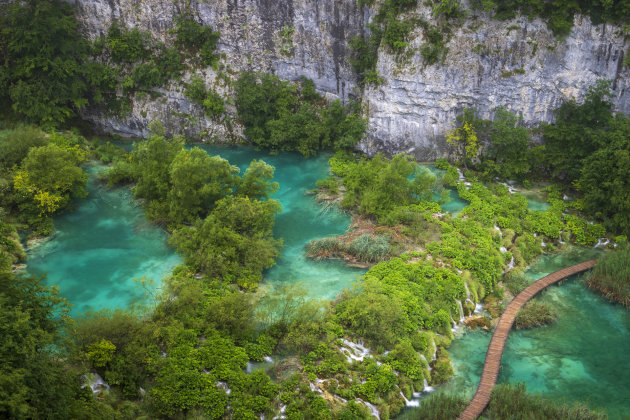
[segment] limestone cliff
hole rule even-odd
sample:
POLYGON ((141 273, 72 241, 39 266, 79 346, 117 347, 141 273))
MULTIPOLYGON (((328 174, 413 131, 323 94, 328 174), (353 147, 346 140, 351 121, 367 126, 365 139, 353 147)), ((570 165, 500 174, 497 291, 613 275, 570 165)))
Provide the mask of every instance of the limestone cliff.
MULTIPOLYGON (((572 33, 565 39, 557 39, 541 20, 521 18, 509 21, 498 21, 482 14, 472 14, 453 32, 444 61, 427 67, 418 49, 424 41, 422 29, 416 29, 411 40, 412 54, 402 65, 383 48, 379 51, 378 70, 384 81, 381 85, 360 91, 349 62, 348 39, 362 33, 374 12, 366 7, 360 9, 353 0, 220 0, 204 2, 192 0, 186 5, 200 21, 220 31, 219 53, 225 53, 221 66, 234 79, 242 70, 261 70, 274 73, 283 79, 296 80, 303 76, 313 79, 318 89, 332 97, 348 98, 361 96, 369 123, 368 135, 359 147, 367 153, 410 151, 420 160, 431 160, 448 154, 443 135, 464 107, 476 108, 483 117, 489 118, 496 106, 503 105, 521 115, 527 124, 553 121, 553 110, 568 98, 582 98, 588 87, 601 78, 613 80, 614 101, 619 111, 630 112, 630 70, 621 64, 630 42, 625 40, 620 28, 604 24, 595 26, 586 17, 576 17, 572 33), (283 28, 294 28, 288 37, 283 28)), ((188 73, 182 81, 175 81, 163 89, 158 99, 135 96, 130 116, 120 119, 87 112, 86 116, 106 130, 133 135, 144 135, 149 121, 161 120, 170 132, 184 131, 188 135, 206 138, 240 135, 238 126, 210 120, 183 96, 181 83, 189 79, 188 73)), ((125 26, 151 31, 156 38, 169 42, 173 19, 182 10, 183 4, 169 0, 75 0, 79 19, 86 35, 92 38, 105 33, 115 19, 125 26)), ((216 72, 209 68, 200 71, 206 82, 227 98, 233 95, 228 83, 222 83, 216 72)), ((420 5, 414 13, 430 20, 430 9, 420 5)), ((228 100, 228 112, 234 114, 233 101, 228 100)))

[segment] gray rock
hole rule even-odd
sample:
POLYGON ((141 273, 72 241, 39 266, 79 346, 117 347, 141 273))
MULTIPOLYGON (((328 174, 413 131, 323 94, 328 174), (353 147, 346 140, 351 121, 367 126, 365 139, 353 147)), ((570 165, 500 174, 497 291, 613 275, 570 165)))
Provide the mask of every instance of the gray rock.
MULTIPOLYGON (((622 112, 630 112, 629 70, 621 65, 628 45, 619 27, 607 24, 593 25, 588 18, 576 16, 573 32, 564 40, 556 38, 539 19, 518 18, 510 21, 498 21, 482 14, 473 14, 455 30, 448 44, 448 52, 443 63, 426 66, 419 51, 423 41, 422 29, 416 29, 411 43, 412 55, 402 65, 382 47, 379 53, 378 71, 385 81, 382 85, 365 89, 362 100, 370 128, 359 148, 368 154, 410 152, 420 161, 449 156, 444 136, 458 114, 466 107, 477 109, 480 117, 491 118, 494 107, 502 105, 519 114, 528 125, 554 121, 553 110, 568 99, 583 99, 586 89, 601 78, 612 80, 615 107, 622 112)), ((242 70, 259 70, 274 73, 284 80, 298 80, 303 76, 313 79, 317 89, 329 98, 347 99, 362 96, 349 61, 348 39, 362 33, 375 10, 356 7, 356 0, 216 0, 204 2, 192 0, 189 7, 200 21, 220 31, 219 53, 226 53, 222 71, 234 80, 242 70), (283 27, 295 28, 289 40, 281 36, 283 27)), ((190 103, 183 94, 183 84, 194 75, 200 76, 222 96, 233 99, 233 90, 210 67, 190 73, 158 91, 163 95, 155 99, 138 95, 133 98, 131 114, 123 118, 109 117, 93 110, 86 110, 83 115, 105 131, 145 137, 149 121, 160 120, 170 134, 180 133, 202 139, 224 138, 237 139, 242 135, 242 127, 206 117, 198 106, 190 103)), ((182 4, 170 0, 74 0, 83 31, 90 39, 105 34, 114 19, 127 28, 135 27, 150 31, 156 38, 168 43, 172 41, 173 18, 181 11, 182 4)), ((430 20, 430 8, 419 6, 413 14, 430 20)), ((227 111, 233 118, 237 111, 229 100, 227 111)))

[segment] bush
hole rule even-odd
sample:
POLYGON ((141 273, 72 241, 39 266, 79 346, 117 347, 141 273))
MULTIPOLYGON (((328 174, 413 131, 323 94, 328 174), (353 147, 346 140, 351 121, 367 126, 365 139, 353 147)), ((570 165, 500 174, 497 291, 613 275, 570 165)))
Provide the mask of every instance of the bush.
POLYGON ((199 57, 202 64, 207 66, 215 63, 218 58, 215 53, 218 41, 221 33, 213 31, 211 27, 201 25, 195 21, 193 17, 181 14, 176 18, 174 32, 176 37, 175 42, 178 47, 191 53, 195 57, 199 57))
POLYGON ((236 83, 237 105, 238 114, 245 127, 245 135, 255 144, 275 150, 296 150, 307 157, 316 153, 319 149, 336 148, 352 148, 360 140, 366 128, 365 122, 359 115, 355 107, 344 107, 340 101, 334 101, 326 106, 322 98, 315 92, 313 82, 303 78, 301 84, 286 82, 274 75, 244 72, 236 83))
POLYGON ((630 247, 626 247, 620 250, 610 253, 599 259, 593 270, 587 278, 587 282, 588 286, 602 293, 606 298, 620 303, 629 308, 630 308, 630 247))
POLYGON ((531 301, 524 306, 518 313, 515 319, 515 327, 518 329, 528 329, 550 324, 556 321, 558 315, 552 308, 550 304, 535 301, 531 301))

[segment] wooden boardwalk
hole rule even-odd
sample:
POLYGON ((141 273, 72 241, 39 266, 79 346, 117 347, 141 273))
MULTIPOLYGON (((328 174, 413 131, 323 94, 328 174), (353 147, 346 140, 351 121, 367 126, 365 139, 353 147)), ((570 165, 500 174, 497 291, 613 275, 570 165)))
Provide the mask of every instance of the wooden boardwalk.
POLYGON ((497 379, 504 347, 508 336, 518 312, 529 300, 546 287, 574 274, 588 270, 595 265, 596 260, 590 260, 560 270, 550 274, 538 280, 519 293, 509 304, 500 318, 489 345, 480 382, 476 392, 472 400, 457 420, 473 420, 478 418, 489 402, 491 393, 497 379))

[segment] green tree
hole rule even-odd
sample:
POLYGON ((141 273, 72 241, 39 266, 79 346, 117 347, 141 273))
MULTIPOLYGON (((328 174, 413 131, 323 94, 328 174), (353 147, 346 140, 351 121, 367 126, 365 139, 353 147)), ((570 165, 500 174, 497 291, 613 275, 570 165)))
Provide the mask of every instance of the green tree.
POLYGON ((77 25, 73 10, 69 4, 61 1, 29 0, 22 2, 11 2, 5 6, 6 11, 0 18, 0 96, 0 100, 5 107, 9 107, 19 116, 29 121, 45 124, 53 124, 62 123, 75 116, 77 111, 88 104, 90 98, 97 102, 103 100, 103 93, 115 91, 115 80, 104 70, 102 64, 87 64, 88 43, 79 36, 77 25))
POLYGON ((85 187, 89 176, 78 166, 80 161, 72 150, 62 148, 53 143, 43 146, 31 149, 14 176, 14 188, 28 199, 34 201, 41 214, 51 214, 67 206, 71 198, 86 196, 85 187))
POLYGON ((190 150, 180 150, 173 160, 170 166, 170 188, 167 198, 170 208, 169 218, 173 223, 192 223, 199 217, 204 217, 213 208, 215 203, 220 199, 231 193, 236 184, 238 168, 230 165, 228 161, 217 156, 210 156, 203 150, 196 147, 190 150))
POLYGON ((279 184, 272 181, 274 176, 275 168, 261 160, 253 160, 245 172, 238 187, 237 192, 240 195, 255 199, 268 199, 269 196, 277 192, 279 188, 279 184))
POLYGON ((79 376, 62 361, 65 355, 63 342, 60 333, 65 324, 68 309, 66 301, 58 296, 58 290, 41 286, 41 279, 27 276, 15 276, 6 272, 0 274, 0 333, 2 337, 0 341, 0 416, 14 419, 41 418, 60 419, 73 417, 72 409, 81 394, 79 376))
POLYGON ((171 239, 173 244, 184 257, 187 264, 203 272, 209 277, 222 279, 228 283, 235 283, 244 288, 255 288, 261 279, 263 269, 271 267, 278 256, 281 241, 273 238, 272 231, 275 216, 280 210, 280 204, 274 200, 259 201, 244 197, 229 196, 219 201, 214 209, 204 221, 199 221, 194 227, 183 227, 175 231, 171 239))
POLYGON ((525 127, 518 125, 520 119, 512 112, 503 107, 499 107, 495 109, 495 117, 491 124, 489 136, 490 145, 483 153, 484 161, 489 159, 493 162, 492 169, 492 175, 507 179, 521 178, 528 174, 530 167, 528 152, 529 138, 529 130, 525 127))

